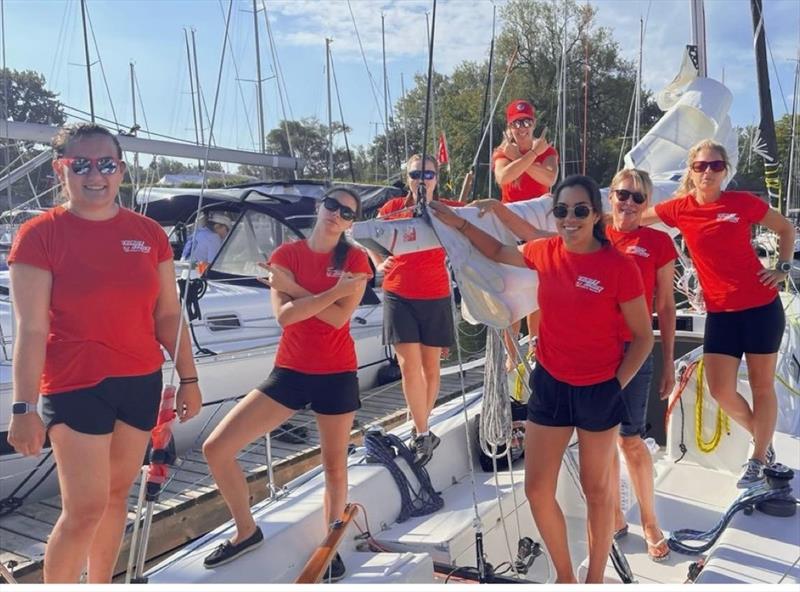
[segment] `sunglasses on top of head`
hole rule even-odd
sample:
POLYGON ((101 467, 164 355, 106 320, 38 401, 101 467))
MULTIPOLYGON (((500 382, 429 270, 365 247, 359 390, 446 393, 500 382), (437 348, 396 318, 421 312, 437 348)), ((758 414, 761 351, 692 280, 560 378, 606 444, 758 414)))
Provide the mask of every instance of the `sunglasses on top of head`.
POLYGON ((631 198, 632 198, 634 203, 641 205, 646 201, 646 197, 642 193, 638 192, 633 192, 623 189, 615 189, 614 192, 618 200, 624 202, 631 198))
POLYGON ((695 161, 691 164, 691 168, 693 172, 700 173, 704 172, 710 168, 714 172, 720 172, 726 169, 726 165, 725 161, 721 160, 717 160, 713 161, 695 161))
POLYGON ((346 221, 353 221, 356 217, 356 212, 351 208, 341 203, 334 198, 330 197, 325 197, 322 202, 325 209, 331 212, 335 212, 338 210, 340 218, 346 221))
POLYGON ((530 128, 534 126, 535 121, 532 119, 521 119, 510 122, 510 127, 517 129, 524 128, 530 128))
POLYGON ((431 170, 413 170, 408 172, 408 175, 411 179, 416 180, 424 179, 425 181, 429 181, 434 179, 437 175, 435 171, 431 170))
POLYGON ((73 173, 80 176, 88 175, 92 167, 96 167, 101 174, 106 176, 115 174, 118 170, 120 166, 120 162, 117 158, 110 156, 95 159, 82 157, 77 157, 73 158, 63 157, 56 160, 70 167, 73 173))
POLYGON ((580 219, 586 218, 592 213, 592 208, 584 204, 578 204, 572 207, 567 206, 563 204, 557 204, 552 208, 552 213, 555 218, 562 219, 566 218, 570 210, 572 210, 574 217, 580 219))

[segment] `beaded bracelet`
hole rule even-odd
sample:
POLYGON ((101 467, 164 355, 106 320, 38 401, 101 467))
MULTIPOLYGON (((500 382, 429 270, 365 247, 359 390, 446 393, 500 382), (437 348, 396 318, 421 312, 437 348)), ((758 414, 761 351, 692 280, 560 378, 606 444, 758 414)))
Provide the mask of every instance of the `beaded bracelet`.
POLYGON ((184 385, 198 383, 199 381, 198 377, 188 377, 190 378, 180 379, 179 385, 184 385))

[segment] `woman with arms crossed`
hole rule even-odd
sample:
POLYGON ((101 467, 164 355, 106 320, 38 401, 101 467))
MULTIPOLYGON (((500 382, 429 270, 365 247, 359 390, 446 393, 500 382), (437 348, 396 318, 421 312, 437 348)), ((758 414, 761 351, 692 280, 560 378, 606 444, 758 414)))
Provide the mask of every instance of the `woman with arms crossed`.
POLYGON ((652 348, 653 337, 639 273, 634 263, 610 247, 604 233, 601 198, 598 187, 591 178, 574 175, 564 180, 555 190, 553 213, 559 234, 554 237, 531 241, 520 247, 506 246, 439 204, 430 205, 442 222, 460 230, 485 256, 497 262, 535 269, 539 276, 538 298, 542 312, 536 369, 531 377, 532 395, 528 403, 528 421, 526 427, 526 492, 537 526, 555 567, 557 583, 576 582, 569 551, 565 519, 556 499, 556 488, 561 459, 575 429, 578 433, 581 485, 586 496, 589 551, 587 582, 601 583, 612 541, 613 519, 613 484, 609 468, 615 451, 615 442, 624 412, 621 390, 633 378, 652 348), (633 336, 626 352, 619 330, 620 314, 633 336))
POLYGON ((681 231, 690 253, 702 288, 707 310, 703 351, 705 374, 711 394, 723 410, 754 437, 754 449, 738 482, 739 487, 749 487, 764 480, 763 467, 775 461, 772 443, 777 417, 777 399, 774 385, 777 356, 785 325, 784 311, 778 292, 778 285, 787 278, 792 266, 795 232, 792 223, 754 194, 745 192, 721 190, 729 165, 726 148, 711 140, 704 140, 692 147, 688 153, 687 168, 677 193, 678 197, 649 208, 642 218, 646 225, 660 221, 681 231), (754 225, 763 225, 779 235, 779 260, 775 269, 766 269, 761 265, 751 244, 751 230, 754 225), (753 401, 753 407, 736 391, 738 369, 743 354, 746 360, 753 401))
MULTIPOLYGON (((18 325, 13 365, 15 400, 8 441, 23 455, 38 455, 48 432, 56 462, 63 508, 48 541, 44 562, 45 583, 77 583, 88 560, 88 583, 110 583, 122 540, 127 513, 129 490, 138 473, 159 408, 162 388, 162 346, 174 357, 181 313, 177 295, 171 249, 164 230, 152 220, 120 207, 115 201, 125 168, 117 139, 105 128, 92 124, 79 124, 63 128, 53 139, 55 173, 62 185, 66 202, 27 222, 20 230, 9 256, 12 292, 18 325), (43 418, 35 410, 41 392, 43 418)), ((201 400, 191 348, 184 325, 176 367, 181 379, 176 401, 181 422, 199 413, 201 400)))
MULTIPOLYGON (((361 212, 359 196, 346 188, 332 188, 325 195, 310 238, 282 245, 272 254, 269 265, 263 265, 270 273, 267 279, 274 315, 283 329, 273 370, 265 382, 249 393, 217 426, 204 444, 203 451, 215 480, 236 524, 236 535, 204 559, 205 568, 214 568, 254 549, 263 542, 263 536, 250 511, 248 484, 236 460, 236 455, 242 447, 285 422, 296 412, 308 405, 315 413, 320 434, 322 463, 325 476, 325 518, 331 525, 341 518, 347 499, 347 452, 355 411, 360 408, 355 347, 349 328, 350 317, 360 301, 371 272, 367 255, 346 240, 344 233, 361 212)), ((344 576, 345 567, 337 553, 330 567, 328 578, 334 581, 344 576)))

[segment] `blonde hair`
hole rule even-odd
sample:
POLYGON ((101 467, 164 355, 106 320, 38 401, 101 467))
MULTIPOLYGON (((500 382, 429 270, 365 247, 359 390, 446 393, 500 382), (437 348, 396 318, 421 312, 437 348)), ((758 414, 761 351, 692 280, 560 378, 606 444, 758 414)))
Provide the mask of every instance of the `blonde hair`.
POLYGON ((697 143, 690 148, 687 157, 687 166, 676 192, 676 196, 683 196, 694 192, 695 186, 691 178, 692 169, 691 168, 699 152, 704 149, 717 151, 725 163, 726 170, 730 170, 730 162, 728 156, 727 151, 723 145, 711 139, 706 139, 697 143))
MULTIPOLYGON (((416 153, 410 156, 406 164, 406 171, 408 172, 411 165, 415 162, 422 160, 422 154, 416 153)), ((426 154, 425 158, 426 162, 431 164, 434 166, 434 170, 438 173, 439 169, 439 162, 434 156, 430 154, 426 154)))
POLYGON ((611 182, 610 189, 613 190, 626 179, 632 179, 635 185, 644 195, 648 201, 652 198, 653 192, 653 184, 649 175, 646 171, 639 169, 622 169, 616 173, 611 182))

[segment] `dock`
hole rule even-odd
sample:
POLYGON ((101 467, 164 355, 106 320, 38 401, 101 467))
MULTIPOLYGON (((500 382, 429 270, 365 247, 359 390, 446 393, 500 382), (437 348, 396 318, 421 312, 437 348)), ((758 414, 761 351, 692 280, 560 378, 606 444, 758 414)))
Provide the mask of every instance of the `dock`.
MULTIPOLYGON (((147 554, 149 561, 177 549, 229 520, 230 515, 215 485, 199 446, 186 452, 170 470, 170 478, 156 503, 147 554)), ((42 583, 45 543, 61 511, 60 497, 56 497, 24 505, 12 513, 0 518, 0 561, 20 583, 42 583)), ((287 443, 272 437, 271 442, 275 486, 280 487, 320 464, 319 437, 311 410, 302 410, 290 420, 293 425, 306 427, 308 435, 302 444, 287 443)), ((365 428, 379 426, 389 430, 407 421, 407 411, 401 385, 398 381, 361 392, 362 408, 357 412, 351 442, 360 446, 365 428)), ((260 438, 242 451, 237 459, 247 475, 252 505, 269 496, 269 485, 265 438, 260 438)), ((457 367, 443 368, 438 405, 461 396, 462 380, 457 367)), ((139 487, 138 482, 130 491, 128 522, 119 561, 115 573, 122 574, 126 568, 139 487)), ((482 386, 484 379, 482 360, 464 365, 463 381, 466 392, 482 386)))

